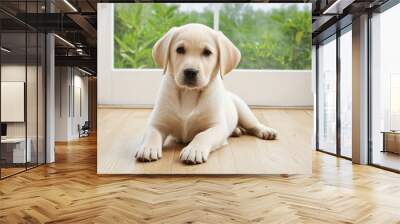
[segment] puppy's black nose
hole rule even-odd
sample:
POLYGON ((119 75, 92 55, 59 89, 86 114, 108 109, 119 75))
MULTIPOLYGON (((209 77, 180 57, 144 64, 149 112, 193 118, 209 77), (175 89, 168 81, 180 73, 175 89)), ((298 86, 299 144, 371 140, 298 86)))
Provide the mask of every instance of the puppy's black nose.
POLYGON ((191 81, 195 80, 197 75, 199 71, 195 69, 189 68, 184 70, 184 75, 186 80, 191 81))

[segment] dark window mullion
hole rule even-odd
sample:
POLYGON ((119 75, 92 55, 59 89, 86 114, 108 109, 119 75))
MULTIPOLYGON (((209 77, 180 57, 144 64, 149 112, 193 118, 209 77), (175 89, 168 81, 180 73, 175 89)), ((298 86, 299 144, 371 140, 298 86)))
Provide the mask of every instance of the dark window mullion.
POLYGON ((316 56, 316 62, 315 66, 316 72, 315 71, 316 79, 315 77, 316 90, 315 88, 316 94, 316 107, 315 105, 316 110, 315 114, 316 114, 316 135, 316 149, 319 149, 319 44, 317 44, 315 48, 316 56))
POLYGON ((367 74, 367 83, 368 87, 367 92, 368 112, 367 116, 368 122, 367 126, 368 132, 368 146, 367 144, 368 152, 367 159, 368 164, 373 164, 373 155, 372 134, 372 66, 371 62, 372 52, 372 35, 371 31, 372 11, 368 12, 368 22, 367 28, 368 26, 367 35, 367 43, 368 47, 367 60, 368 67, 367 74))
MULTIPOLYGON (((40 33, 36 32, 36 60, 37 58, 36 65, 36 166, 40 165, 39 164, 39 34, 40 33)), ((36 13, 39 13, 39 1, 37 0, 36 3, 36 13)))
MULTIPOLYGON (((24 95, 24 113, 25 133, 25 171, 28 168, 27 163, 28 156, 27 155, 28 144, 27 139, 27 123, 28 125, 27 118, 27 84, 28 78, 27 80, 28 66, 28 27, 26 23, 25 24, 25 76, 24 95)), ((25 2, 25 21, 27 21, 27 0, 25 2)))
POLYGON ((337 156, 341 157, 341 109, 340 105, 341 101, 341 89, 340 91, 341 78, 340 49, 340 39, 341 33, 339 29, 339 27, 336 33, 336 152, 337 156))

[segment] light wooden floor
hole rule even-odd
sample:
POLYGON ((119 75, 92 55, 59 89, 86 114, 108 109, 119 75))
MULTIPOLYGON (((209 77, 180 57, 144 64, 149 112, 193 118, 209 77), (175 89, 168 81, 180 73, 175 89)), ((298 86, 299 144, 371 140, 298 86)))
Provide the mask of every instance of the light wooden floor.
MULTIPOLYGON (((22 166, 24 167, 13 167, 1 168, 1 176, 2 178, 22 172, 26 170, 25 166, 23 164, 22 166)), ((37 166, 35 165, 37 164, 29 164, 28 162, 27 167, 27 169, 31 169, 37 166)))
POLYGON ((278 133, 278 140, 268 141, 262 140, 252 136, 244 136, 229 139, 229 144, 211 154, 207 162, 199 165, 188 165, 181 162, 179 157, 182 146, 170 142, 164 147, 162 159, 156 162, 146 163, 135 160, 134 155, 149 116, 150 110, 146 109, 113 109, 99 108, 98 113, 98 173, 103 174, 304 174, 311 173, 311 144, 313 124, 313 110, 277 109, 258 109, 252 110, 261 122, 276 129, 278 133))
POLYGON ((400 155, 398 154, 387 152, 383 152, 376 150, 373 153, 373 163, 376 164, 386 167, 388 167, 396 170, 400 170, 400 155))
POLYGON ((25 170, 25 166, 24 168, 1 168, 1 175, 2 177, 6 177, 12 175, 16 173, 21 172, 25 170))
POLYGON ((96 175, 96 139, 91 137, 66 144, 56 144, 56 163, 39 167, 0 181, 0 223, 8 224, 13 223, 175 223, 337 223, 362 223, 381 224, 400 223, 400 175, 368 166, 353 165, 349 161, 313 151, 313 174, 284 176, 274 175, 188 175, 181 176, 171 175, 96 175))

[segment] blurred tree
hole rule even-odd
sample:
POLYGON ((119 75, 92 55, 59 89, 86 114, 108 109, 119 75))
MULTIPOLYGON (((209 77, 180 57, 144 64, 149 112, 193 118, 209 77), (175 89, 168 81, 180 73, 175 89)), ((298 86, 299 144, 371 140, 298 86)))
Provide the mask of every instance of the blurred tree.
MULTIPOLYGON (((242 54, 242 58, 239 68, 248 69, 311 69, 311 10, 300 9, 295 5, 264 11, 260 9, 256 9, 248 4, 223 4, 220 13, 220 30, 238 46, 242 54)), ((196 11, 179 11, 179 5, 173 4, 161 4, 155 3, 151 4, 134 3, 136 4, 116 4, 115 10, 114 59, 116 68, 156 68, 151 56, 151 48, 159 38, 172 27, 194 22, 213 27, 213 13, 211 9, 207 8, 200 12, 196 11)))

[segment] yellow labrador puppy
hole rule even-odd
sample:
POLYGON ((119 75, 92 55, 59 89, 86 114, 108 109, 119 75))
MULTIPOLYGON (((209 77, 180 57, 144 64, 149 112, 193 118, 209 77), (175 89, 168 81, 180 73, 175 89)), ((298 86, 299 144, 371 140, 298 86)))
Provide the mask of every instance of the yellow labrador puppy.
POLYGON ((183 26, 170 29, 153 47, 153 57, 156 63, 164 69, 165 76, 162 81, 162 85, 141 144, 135 153, 135 157, 141 161, 154 161, 162 158, 162 145, 167 136, 172 135, 176 140, 189 144, 180 152, 180 159, 189 164, 197 164, 206 162, 210 153, 227 143, 227 139, 231 135, 240 136, 244 131, 263 139, 276 139, 276 131, 260 123, 243 100, 224 89, 222 77, 232 71, 239 63, 241 56, 240 52, 234 45, 222 32, 216 31, 204 25, 198 24, 188 24, 183 26))

